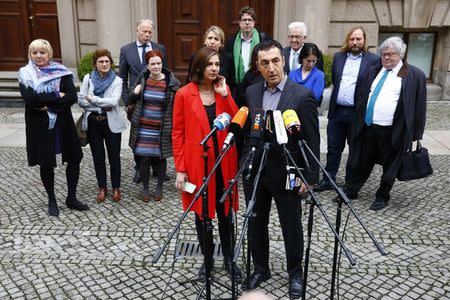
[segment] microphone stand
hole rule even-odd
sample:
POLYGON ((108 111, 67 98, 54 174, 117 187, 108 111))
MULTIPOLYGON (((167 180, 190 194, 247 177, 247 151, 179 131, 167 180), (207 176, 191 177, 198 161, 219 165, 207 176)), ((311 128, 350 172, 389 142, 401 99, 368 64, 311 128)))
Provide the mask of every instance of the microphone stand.
MULTIPOLYGON (((189 205, 183 213, 180 219, 171 232, 164 243, 157 252, 152 261, 154 263, 158 262, 159 259, 175 234, 179 229, 183 221, 196 201, 202 196, 202 215, 204 220, 203 224, 204 244, 204 253, 205 275, 205 283, 199 292, 197 299, 198 299, 205 289, 206 291, 206 299, 211 300, 211 275, 210 277, 212 266, 208 263, 212 261, 212 249, 209 249, 208 244, 206 241, 209 231, 212 233, 212 228, 211 219, 208 218, 208 213, 207 188, 212 176, 227 152, 227 149, 221 152, 216 161, 210 173, 205 177, 203 177, 203 182, 198 191, 189 205)), ((202 156, 204 160, 204 169, 206 175, 207 173, 207 164, 208 160, 207 153, 209 147, 206 142, 202 142, 204 153, 202 156)))
POLYGON ((305 269, 303 279, 303 284, 302 299, 305 299, 306 291, 307 278, 309 263, 309 255, 311 243, 312 230, 313 226, 313 219, 314 205, 318 207, 325 220, 333 233, 335 238, 341 246, 351 265, 355 265, 356 263, 351 254, 347 248, 337 232, 334 228, 328 216, 324 210, 322 205, 309 185, 300 169, 297 165, 290 152, 287 148, 285 144, 282 144, 283 150, 286 155, 292 163, 295 169, 298 173, 302 181, 307 188, 308 192, 313 200, 311 204, 309 217, 308 222, 308 239, 305 260, 305 269))
MULTIPOLYGON (((235 236, 233 232, 232 220, 233 220, 232 210, 233 206, 233 200, 232 198, 233 188, 237 183, 239 177, 242 173, 248 160, 250 159, 252 152, 249 153, 241 166, 233 179, 229 180, 229 184, 227 188, 224 192, 219 202, 219 203, 223 204, 228 195, 230 204, 228 212, 230 220, 230 226, 229 226, 231 246, 230 252, 231 258, 235 257, 234 256, 234 249, 233 245, 235 244, 235 236)), ((231 287, 232 291, 232 295, 231 299, 236 299, 236 284, 237 280, 235 272, 235 267, 236 263, 233 259, 231 262, 231 275, 232 283, 231 287)))
MULTIPOLYGON (((377 249, 382 255, 386 255, 387 253, 376 239, 370 230, 366 226, 362 220, 354 210, 349 199, 348 198, 341 188, 339 188, 329 174, 321 164, 318 158, 314 154, 304 139, 302 142, 315 161, 319 166, 331 184, 333 188, 338 194, 338 205, 336 215, 336 219, 335 230, 338 234, 340 230, 341 219, 341 215, 342 203, 345 203, 352 213, 369 236, 377 249)), ((336 279, 338 246, 338 240, 335 234, 332 274, 331 284, 330 299, 334 298, 335 283, 336 279)), ((305 294, 305 288, 303 292, 305 294)))
POLYGON ((263 147, 263 151, 258 171, 255 177, 253 185, 254 185, 251 197, 248 203, 246 211, 244 217, 244 221, 240 237, 235 249, 234 254, 233 263, 236 263, 239 257, 241 247, 245 233, 247 233, 247 240, 248 246, 247 255, 246 278, 250 278, 251 242, 251 235, 248 234, 249 218, 253 216, 253 210, 256 200, 256 191, 260 176, 263 169, 265 165, 267 159, 267 155, 270 148, 270 142, 265 142, 263 147))

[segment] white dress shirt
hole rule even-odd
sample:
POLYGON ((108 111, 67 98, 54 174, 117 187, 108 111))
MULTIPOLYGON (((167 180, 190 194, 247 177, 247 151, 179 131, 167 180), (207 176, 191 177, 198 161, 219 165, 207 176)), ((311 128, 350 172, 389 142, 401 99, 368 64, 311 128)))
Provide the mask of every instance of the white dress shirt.
MULTIPOLYGON (((403 61, 400 61, 395 68, 394 68, 389 72, 383 85, 378 96, 374 106, 373 123, 374 124, 382 126, 391 126, 393 122, 394 115, 400 95, 401 89, 402 78, 397 76, 400 69, 403 65, 403 61)), ((371 91, 369 95, 369 100, 372 95, 373 91, 375 88, 382 75, 386 69, 383 67, 378 74, 371 86, 371 91)))

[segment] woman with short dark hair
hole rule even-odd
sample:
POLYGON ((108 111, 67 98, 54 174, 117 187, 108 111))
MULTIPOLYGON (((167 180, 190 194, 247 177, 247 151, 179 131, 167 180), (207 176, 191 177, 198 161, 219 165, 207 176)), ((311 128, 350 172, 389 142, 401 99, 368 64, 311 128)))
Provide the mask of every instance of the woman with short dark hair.
POLYGON ((59 216, 59 211, 54 190, 54 169, 56 165, 56 154, 62 154, 62 164, 67 163, 66 176, 68 190, 65 204, 71 209, 82 211, 90 209, 87 205, 80 202, 76 197, 76 192, 79 176, 79 165, 83 155, 71 111, 71 107, 77 100, 76 90, 73 81, 73 73, 68 68, 61 64, 53 61, 53 51, 49 41, 42 39, 36 39, 30 43, 28 53, 29 63, 19 70, 18 76, 20 92, 25 103, 26 142, 28 162, 29 166, 39 165, 41 179, 48 196, 48 213, 52 216, 59 216))
POLYGON ((312 43, 304 43, 299 55, 299 63, 301 64, 300 68, 290 72, 288 78, 311 90, 314 94, 314 98, 318 101, 320 101, 325 87, 325 74, 315 66, 320 56, 320 51, 316 45, 312 43))
POLYGON ((120 160, 121 138, 122 133, 126 128, 126 124, 121 114, 119 103, 121 96, 122 79, 116 75, 112 68, 113 60, 110 52, 106 49, 97 49, 93 55, 93 63, 94 69, 90 74, 86 74, 81 85, 78 100, 78 104, 85 110, 82 125, 82 129, 87 131, 88 141, 91 149, 99 191, 96 200, 98 203, 105 202, 107 194, 107 179, 105 157, 105 144, 106 146, 110 168, 112 189, 112 200, 116 202, 121 200, 120 182, 121 180, 121 164, 120 160))

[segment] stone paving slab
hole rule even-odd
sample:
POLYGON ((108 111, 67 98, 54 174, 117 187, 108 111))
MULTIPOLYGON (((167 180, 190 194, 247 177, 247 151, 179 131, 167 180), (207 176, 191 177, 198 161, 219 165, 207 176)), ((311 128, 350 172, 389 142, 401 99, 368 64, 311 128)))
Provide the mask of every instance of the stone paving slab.
MULTIPOLYGON (((0 169, 0 299, 195 299, 197 294, 196 285, 181 283, 195 278, 202 261, 200 257, 173 257, 176 241, 171 242, 166 252, 156 264, 151 261, 182 213, 179 194, 171 182, 165 184, 163 201, 144 203, 140 200, 141 187, 132 183, 133 161, 130 151, 121 152, 123 200, 117 204, 108 199, 104 204, 95 204, 96 188, 92 157, 88 148, 84 149, 78 193, 78 198, 90 204, 91 210, 87 212, 72 212, 63 205, 66 190, 64 168, 60 166, 56 169, 56 193, 61 210, 60 218, 50 218, 47 214, 45 193, 39 178, 39 169, 27 167, 25 147, 0 147, 1 158, 0 169)), ((344 206, 341 232, 345 228, 345 243, 358 264, 351 266, 343 253, 340 258, 339 295, 341 299, 450 299, 450 226, 449 222, 450 208, 450 155, 431 155, 434 174, 428 178, 410 182, 395 182, 388 208, 378 212, 368 210, 377 186, 381 169, 377 167, 357 199, 352 201, 352 207, 389 254, 382 257, 353 215, 348 216, 348 225, 344 226, 349 210, 344 206)), ((329 294, 334 238, 317 207, 314 211, 314 220, 307 292, 307 299, 329 299, 329 294)), ((276 299, 287 299, 287 279, 284 246, 274 205, 270 225, 271 250, 270 259, 272 277, 261 288, 276 299)), ((321 204, 334 225, 336 208, 333 192, 327 191, 318 195, 321 204)), ((193 214, 189 214, 178 235, 178 241, 195 241, 193 214)), ((229 284, 229 280, 222 266, 222 261, 219 257, 215 263, 214 275, 220 283, 229 284)), ((212 290, 214 297, 229 297, 230 293, 220 285, 214 284, 212 290)), ((302 220, 305 236, 309 210, 303 202, 302 220)), ((241 210, 237 217, 238 234, 241 234, 243 215, 241 210)), ((168 174, 173 180, 175 173, 170 159, 168 174)), ((238 264, 244 271, 245 259, 242 255, 238 264)), ((343 182, 341 166, 337 184, 343 182)), ((239 202, 244 207, 242 195, 239 202)), ((152 189, 156 180, 151 180, 152 189)))

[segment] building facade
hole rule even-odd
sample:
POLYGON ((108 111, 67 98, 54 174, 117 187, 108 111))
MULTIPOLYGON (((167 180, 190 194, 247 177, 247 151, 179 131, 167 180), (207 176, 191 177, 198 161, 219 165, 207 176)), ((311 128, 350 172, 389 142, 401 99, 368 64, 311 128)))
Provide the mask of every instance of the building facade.
MULTIPOLYGON (((81 56, 99 47, 110 49, 117 65, 120 47, 135 39, 135 25, 138 19, 147 18, 154 20, 156 27, 152 40, 170 44, 167 48, 169 64, 176 73, 181 74, 187 70, 189 57, 203 43, 203 31, 210 25, 216 24, 222 27, 228 38, 237 28, 238 12, 240 7, 247 5, 254 7, 258 16, 256 28, 261 28, 283 44, 287 44, 287 25, 293 21, 304 21, 308 26, 308 40, 317 44, 325 54, 332 55, 338 51, 348 30, 352 27, 361 25, 367 30, 370 50, 375 52, 379 44, 388 36, 395 35, 401 36, 408 45, 407 58, 408 62, 421 68, 428 77, 428 81, 439 87, 440 99, 450 100, 450 0, 392 0, 388 1, 372 0, 295 0, 249 1, 193 0, 46 0, 50 2, 56 2, 58 29, 62 62, 70 67, 75 68, 81 56)), ((0 0, 0 2, 16 2, 23 6, 22 2, 46 2, 46 1, 0 0)))

